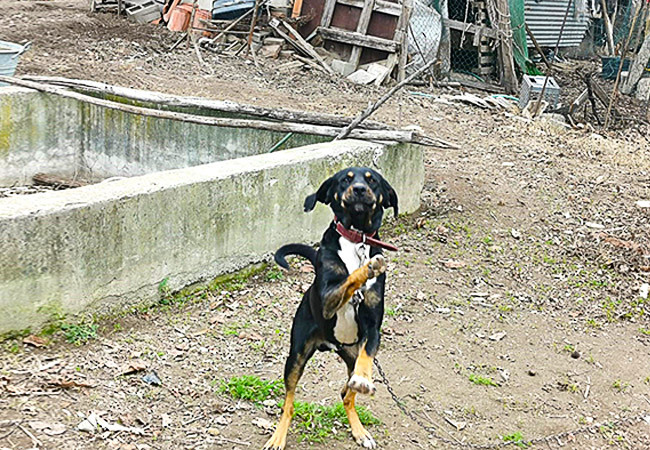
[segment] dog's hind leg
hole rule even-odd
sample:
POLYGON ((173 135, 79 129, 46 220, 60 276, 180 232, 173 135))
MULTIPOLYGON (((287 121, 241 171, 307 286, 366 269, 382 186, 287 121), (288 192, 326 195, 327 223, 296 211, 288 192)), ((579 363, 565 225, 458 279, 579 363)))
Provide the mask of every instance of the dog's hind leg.
MULTIPOLYGON (((371 449, 376 448, 376 443, 369 432, 364 427, 361 422, 355 407, 356 392, 352 391, 348 386, 347 381, 341 393, 344 407, 350 424, 353 437, 360 446, 371 449)), ((345 352, 340 352, 339 354, 345 362, 348 368, 348 380, 353 373, 355 366, 355 356, 349 354, 345 352)))
POLYGON ((311 319, 306 316, 308 308, 304 302, 296 314, 292 328, 291 345, 290 353, 285 364, 284 379, 286 393, 282 410, 282 415, 273 436, 269 439, 263 448, 265 450, 283 450, 286 445, 286 440, 289 427, 294 411, 294 402, 296 386, 303 373, 306 364, 313 355, 319 342, 315 335, 316 328, 311 319))

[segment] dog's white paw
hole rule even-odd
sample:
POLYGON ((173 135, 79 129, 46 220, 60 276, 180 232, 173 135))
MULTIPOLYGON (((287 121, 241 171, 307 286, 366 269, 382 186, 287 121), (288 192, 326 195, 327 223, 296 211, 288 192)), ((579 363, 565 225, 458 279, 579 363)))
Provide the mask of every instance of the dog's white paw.
POLYGON ((378 446, 377 445, 374 439, 369 435, 366 436, 358 440, 357 441, 359 445, 365 448, 372 449, 376 448, 378 446))
POLYGON ((385 272, 386 268, 386 261, 383 255, 379 254, 374 256, 370 261, 368 266, 369 278, 374 278, 380 275, 385 272))
POLYGON ((373 383, 369 380, 365 378, 358 375, 353 375, 348 382, 348 386, 351 390, 360 394, 365 394, 374 395, 376 389, 373 383))

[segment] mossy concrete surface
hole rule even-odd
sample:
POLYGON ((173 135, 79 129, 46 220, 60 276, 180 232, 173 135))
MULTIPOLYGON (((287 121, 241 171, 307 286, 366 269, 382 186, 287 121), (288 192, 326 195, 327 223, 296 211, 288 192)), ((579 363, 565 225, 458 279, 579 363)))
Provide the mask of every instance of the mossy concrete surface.
POLYGON ((402 213, 417 210, 424 177, 422 148, 411 145, 388 145, 351 140, 344 140, 198 166, 161 172, 73 189, 0 199, 0 335, 14 330, 37 329, 53 317, 84 312, 100 313, 158 297, 158 284, 168 277, 167 286, 173 290, 235 270, 261 260, 286 242, 316 242, 332 217, 328 208, 321 204, 311 213, 303 213, 304 198, 315 191, 329 175, 348 166, 371 166, 381 171, 398 191, 402 213))

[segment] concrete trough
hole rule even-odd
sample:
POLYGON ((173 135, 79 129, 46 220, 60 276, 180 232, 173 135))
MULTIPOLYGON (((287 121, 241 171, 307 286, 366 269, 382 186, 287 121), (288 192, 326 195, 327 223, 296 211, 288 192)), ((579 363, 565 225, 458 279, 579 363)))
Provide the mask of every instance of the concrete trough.
MULTIPOLYGON (((305 196, 314 192, 327 176, 350 165, 376 167, 398 191, 401 212, 417 211, 424 178, 423 150, 417 145, 376 143, 350 140, 312 144, 274 153, 265 153, 283 134, 246 130, 237 130, 184 124, 187 128, 176 128, 180 124, 152 118, 148 129, 155 129, 155 138, 148 140, 139 116, 119 113, 24 89, 0 88, 0 186, 29 180, 32 173, 45 172, 71 176, 86 172, 97 178, 129 176, 71 190, 48 192, 0 199, 0 335, 23 329, 36 330, 54 317, 85 312, 102 313, 159 298, 158 286, 165 278, 172 290, 208 280, 267 258, 277 247, 290 242, 317 242, 332 216, 328 208, 322 205, 308 215, 301 210, 305 196)), ((292 142, 320 141, 318 137, 304 136, 292 142)))

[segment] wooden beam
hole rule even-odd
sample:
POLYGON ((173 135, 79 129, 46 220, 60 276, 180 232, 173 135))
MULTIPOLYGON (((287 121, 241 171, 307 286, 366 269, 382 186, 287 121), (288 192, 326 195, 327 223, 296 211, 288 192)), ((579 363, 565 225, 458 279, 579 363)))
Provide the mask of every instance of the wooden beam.
POLYGON ((348 44, 386 51, 392 53, 396 53, 400 47, 400 43, 394 41, 376 37, 363 35, 359 33, 331 28, 318 27, 318 33, 325 39, 340 42, 348 44))
POLYGON ((463 31, 474 34, 479 33, 483 36, 489 37, 495 39, 497 38, 497 31, 491 28, 487 27, 482 27, 469 23, 465 23, 460 21, 449 19, 443 18, 443 25, 451 29, 463 31))
MULTIPOLYGON (((149 105, 163 105, 173 108, 189 108, 212 115, 216 112, 249 116, 269 120, 297 122, 340 127, 347 126, 353 119, 330 114, 328 114, 289 110, 278 108, 269 108, 224 101, 195 97, 180 96, 109 85, 104 83, 86 80, 78 80, 59 77, 37 76, 25 76, 23 79, 66 87, 101 96, 107 96, 120 97, 122 101, 131 100, 149 105)), ((388 125, 379 122, 367 120, 360 127, 370 129, 390 129, 388 125)))

